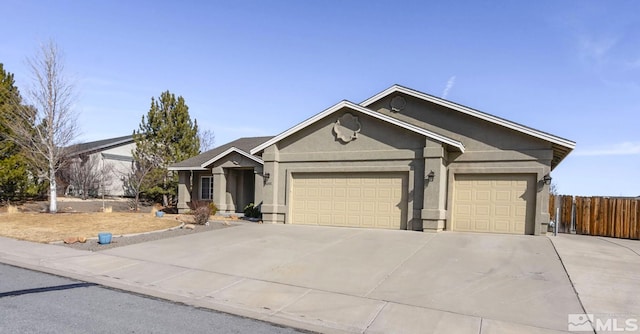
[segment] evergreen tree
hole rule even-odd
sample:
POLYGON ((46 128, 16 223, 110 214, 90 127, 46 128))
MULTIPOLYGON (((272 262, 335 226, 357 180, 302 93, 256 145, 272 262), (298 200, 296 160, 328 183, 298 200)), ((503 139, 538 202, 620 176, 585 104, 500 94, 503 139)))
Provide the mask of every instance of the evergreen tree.
MULTIPOLYGON (((35 195, 41 190, 38 186, 34 171, 30 169, 21 147, 14 141, 10 137, 12 131, 8 126, 7 122, 12 121, 16 121, 10 116, 15 112, 15 108, 28 108, 22 105, 22 99, 18 89, 15 85, 14 77, 12 73, 6 72, 2 63, 0 63, 0 200, 13 200, 35 195)), ((26 127, 34 125, 32 124, 26 124, 26 127)))
POLYGON ((133 133, 136 144, 136 149, 134 153, 134 160, 139 164, 146 165, 150 163, 155 167, 146 175, 140 191, 151 199, 158 200, 162 198, 163 205, 167 206, 176 194, 178 179, 177 174, 167 170, 168 166, 176 162, 184 160, 198 154, 200 146, 197 122, 191 120, 184 98, 165 91, 156 99, 152 97, 150 111, 143 117, 138 130, 133 133))

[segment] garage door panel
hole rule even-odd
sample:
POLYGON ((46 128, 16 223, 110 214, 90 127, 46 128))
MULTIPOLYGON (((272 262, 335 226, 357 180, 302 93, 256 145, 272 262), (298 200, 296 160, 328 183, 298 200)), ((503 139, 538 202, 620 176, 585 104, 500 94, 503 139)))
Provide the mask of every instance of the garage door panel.
POLYGON ((496 193, 496 201, 500 202, 503 201, 509 201, 513 199, 512 192, 513 191, 507 190, 497 190, 496 193))
POLYGON ((454 230, 465 231, 525 234, 527 224, 533 224, 533 209, 535 202, 535 176, 528 174, 457 174, 455 177, 452 222, 454 230))
POLYGON ((289 223, 298 224, 311 224, 345 226, 355 226, 379 228, 399 229, 406 216, 407 200, 407 176, 403 173, 293 173, 290 197, 290 218, 289 223), (318 218, 313 218, 311 213, 315 213, 318 218), (328 190, 330 195, 326 196, 328 190))
POLYGON ((490 230, 490 221, 487 219, 475 219, 477 220, 473 220, 472 229, 470 230, 474 231, 489 232, 490 230))
POLYGON ((474 199, 477 201, 486 201, 490 200, 491 196, 491 192, 489 191, 477 190, 475 193, 474 199))

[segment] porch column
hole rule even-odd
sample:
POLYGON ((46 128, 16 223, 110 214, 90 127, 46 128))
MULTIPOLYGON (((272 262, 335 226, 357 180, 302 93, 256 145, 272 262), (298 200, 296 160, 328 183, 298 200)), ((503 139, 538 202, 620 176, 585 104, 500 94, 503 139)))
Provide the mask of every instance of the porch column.
POLYGON ((220 212, 227 212, 226 192, 227 186, 226 177, 224 173, 224 169, 221 167, 216 167, 212 169, 213 179, 213 200, 217 207, 220 212))
POLYGON ((423 153, 424 161, 424 188, 423 207, 421 214, 423 231, 435 232, 444 230, 446 221, 446 205, 447 170, 445 166, 445 150, 441 143, 435 143, 428 141, 423 153), (430 172, 433 171, 434 177, 432 182, 428 180, 430 172))
POLYGON ((236 213, 236 204, 238 184, 238 180, 237 171, 231 168, 225 168, 226 190, 225 196, 226 208, 227 213, 236 213))
POLYGON ((185 213, 189 211, 190 207, 186 204, 191 201, 192 181, 191 179, 192 171, 178 171, 179 178, 178 189, 178 198, 177 207, 178 213, 185 213))

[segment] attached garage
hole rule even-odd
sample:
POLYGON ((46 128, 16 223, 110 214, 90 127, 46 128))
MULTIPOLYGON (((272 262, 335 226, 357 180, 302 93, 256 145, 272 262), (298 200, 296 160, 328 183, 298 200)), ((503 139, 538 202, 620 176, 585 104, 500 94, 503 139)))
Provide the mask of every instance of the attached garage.
POLYGON ((459 231, 505 233, 510 234, 534 234, 534 226, 536 183, 535 174, 455 174, 454 181, 453 212, 452 216, 453 230, 459 231))
POLYGON ((320 225, 396 229, 405 228, 407 205, 407 173, 292 173, 290 192, 290 208, 289 223, 295 224, 320 225))

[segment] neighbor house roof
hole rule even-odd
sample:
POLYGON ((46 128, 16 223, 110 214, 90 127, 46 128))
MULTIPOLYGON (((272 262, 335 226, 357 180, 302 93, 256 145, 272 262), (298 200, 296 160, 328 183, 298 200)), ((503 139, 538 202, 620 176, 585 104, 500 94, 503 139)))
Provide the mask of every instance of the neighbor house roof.
POLYGON ((575 147, 576 143, 570 140, 566 139, 538 130, 486 113, 443 99, 418 91, 398 85, 394 85, 359 104, 366 108, 378 100, 395 93, 400 93, 404 94, 433 103, 437 104, 462 113, 517 131, 550 142, 553 149, 553 157, 551 163, 551 169, 555 168, 575 147))
POLYGON ((262 151, 266 148, 297 132, 311 124, 323 118, 344 108, 347 108, 392 124, 405 129, 446 144, 455 148, 461 152, 464 152, 464 145, 460 142, 450 138, 443 136, 422 128, 374 111, 349 101, 344 100, 331 107, 302 122, 254 148, 249 153, 256 154, 262 151))
POLYGON ((77 144, 67 147, 68 153, 67 155, 76 155, 93 152, 99 151, 123 145, 129 144, 134 142, 133 135, 127 135, 129 136, 124 136, 96 141, 77 144))
POLYGON ((230 153, 235 152, 240 154, 260 163, 262 163, 261 159, 249 153, 252 148, 274 137, 272 136, 266 136, 264 137, 244 137, 217 147, 193 157, 171 165, 168 169, 171 170, 206 170, 209 165, 230 153))

